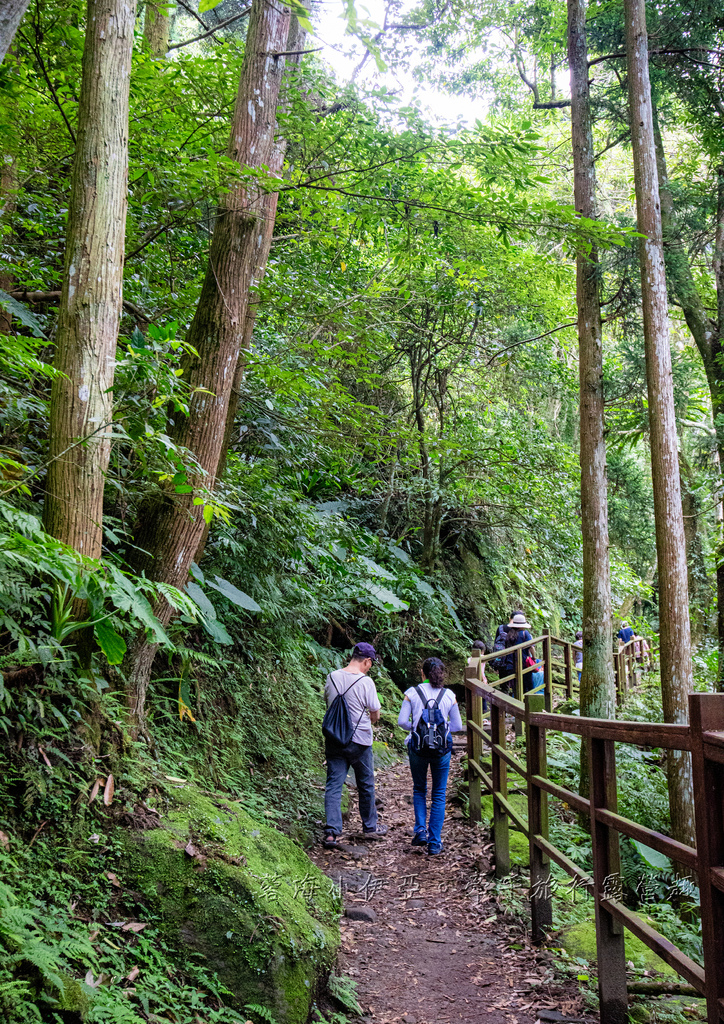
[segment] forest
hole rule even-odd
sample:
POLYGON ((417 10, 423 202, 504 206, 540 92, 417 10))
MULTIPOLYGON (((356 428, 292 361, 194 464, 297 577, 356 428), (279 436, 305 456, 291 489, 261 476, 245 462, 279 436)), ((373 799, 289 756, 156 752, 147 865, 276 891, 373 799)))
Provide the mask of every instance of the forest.
MULTIPOLYGON (((309 0, 0 0, 0 1016, 10 1024, 345 1024, 354 1020, 518 1024, 562 1020, 677 1024, 707 1017, 706 1005, 658 957, 626 944, 631 1004, 610 1016, 597 977, 593 900, 574 891, 557 895, 543 954, 529 936, 527 895, 490 874, 490 820, 473 822, 470 740, 448 787, 451 851, 437 871, 474 872, 485 892, 485 928, 501 947, 568 995, 508 1012, 482 981, 461 1017, 446 1016, 453 991, 431 1006, 382 1011, 352 937, 347 902, 318 851, 323 832, 325 678, 363 641, 381 657, 373 675, 382 706, 372 748, 392 829, 413 825, 398 769, 407 762, 397 709, 429 656, 440 658, 465 712, 464 678, 472 644, 491 650, 498 625, 523 608, 533 635, 582 636, 580 687, 554 710, 587 718, 686 726, 690 694, 724 694, 724 14, 720 3, 629 0, 387 0, 333 4, 309 0), (617 701, 618 632, 627 624, 657 652, 653 666, 617 701)), ((625 835, 619 844, 626 902, 699 965, 712 955, 695 873, 625 835)), ((617 745, 620 813, 690 849, 701 835, 688 752, 617 745)), ((585 742, 549 737, 549 777, 587 799, 590 783, 585 742)), ((552 800, 550 832, 591 871, 594 822, 552 800)), ((425 972, 445 940, 428 937, 415 968, 425 972)), ((707 966, 709 1012, 724 991, 707 966)), ((383 917, 373 928, 402 936, 400 920, 383 917)))

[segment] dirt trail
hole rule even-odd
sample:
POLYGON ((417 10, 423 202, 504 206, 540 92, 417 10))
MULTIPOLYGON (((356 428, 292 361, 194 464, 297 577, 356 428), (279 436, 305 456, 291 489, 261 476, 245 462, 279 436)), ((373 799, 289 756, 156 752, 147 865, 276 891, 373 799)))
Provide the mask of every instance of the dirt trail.
POLYGON ((323 871, 341 884, 347 915, 343 918, 340 969, 355 980, 366 1020, 381 1024, 456 1024, 533 1024, 537 1021, 584 1020, 582 1003, 576 984, 555 979, 551 969, 552 954, 532 948, 520 923, 504 912, 490 888, 487 832, 466 822, 451 802, 460 773, 456 751, 448 789, 448 810, 443 836, 445 852, 436 858, 410 847, 413 821, 410 774, 406 764, 377 771, 376 781, 380 818, 390 829, 385 841, 363 841, 353 830, 360 825, 354 798, 342 851, 315 850, 313 858, 323 871), (353 920, 354 914, 374 920, 353 920))

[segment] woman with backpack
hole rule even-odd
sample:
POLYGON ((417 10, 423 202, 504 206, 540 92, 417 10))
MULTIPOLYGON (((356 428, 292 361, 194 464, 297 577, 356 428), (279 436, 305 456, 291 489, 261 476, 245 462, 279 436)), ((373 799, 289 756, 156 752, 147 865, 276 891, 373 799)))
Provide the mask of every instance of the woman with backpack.
MULTIPOLYGON (((532 641, 532 636, 529 631, 530 625, 526 620, 525 613, 521 610, 516 610, 509 621, 505 645, 506 649, 516 646, 527 641, 532 641)), ((501 678, 514 674, 516 670, 517 651, 514 651, 506 655, 502 663, 501 678)), ((522 649, 522 665, 525 669, 529 658, 531 665, 535 663, 535 648, 531 646, 522 649)), ((524 683, 524 690, 531 688, 530 681, 530 672, 528 675, 523 677, 524 683)), ((510 689, 515 690, 511 680, 510 689)))
POLYGON ((462 721, 454 692, 444 687, 445 667, 440 659, 433 657, 425 661, 421 669, 422 683, 406 690, 398 719, 398 726, 411 733, 406 741, 413 784, 413 801, 415 820, 412 847, 426 847, 429 855, 434 856, 443 852, 441 835, 445 814, 446 789, 452 750, 452 732, 463 732, 462 721), (427 788, 428 768, 432 779, 429 818, 427 811, 427 788))

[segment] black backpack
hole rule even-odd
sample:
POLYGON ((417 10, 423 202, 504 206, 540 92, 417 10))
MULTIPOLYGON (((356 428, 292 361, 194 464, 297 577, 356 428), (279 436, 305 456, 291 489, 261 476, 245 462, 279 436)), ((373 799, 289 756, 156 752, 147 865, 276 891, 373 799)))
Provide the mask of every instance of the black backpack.
MULTIPOLYGON (((493 649, 493 653, 504 650, 506 646, 507 636, 507 632, 499 630, 494 642, 493 649)), ((505 660, 505 655, 491 660, 490 664, 492 669, 496 671, 501 671, 505 660)))
POLYGON ((344 696, 365 674, 360 674, 344 692, 340 693, 334 680, 330 673, 330 679, 336 691, 336 695, 326 712, 322 724, 322 730, 325 738, 334 744, 343 747, 349 744, 364 714, 364 708, 356 724, 352 727, 348 706, 344 696))
POLYGON ((451 740, 449 726, 439 709, 439 704, 445 692, 443 687, 436 698, 426 698, 420 687, 416 685, 415 690, 423 705, 423 710, 416 726, 411 735, 411 746, 413 751, 417 753, 445 753, 451 745, 451 740))

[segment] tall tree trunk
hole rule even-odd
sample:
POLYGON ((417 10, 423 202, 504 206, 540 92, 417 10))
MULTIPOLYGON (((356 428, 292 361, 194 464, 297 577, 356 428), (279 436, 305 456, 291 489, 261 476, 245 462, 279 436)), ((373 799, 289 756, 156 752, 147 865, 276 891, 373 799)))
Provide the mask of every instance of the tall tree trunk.
MULTIPOLYGON (((15 209, 16 204, 15 189, 15 163, 9 155, 2 159, 0 167, 0 225, 8 221, 15 209)), ((0 306, 0 334, 9 334, 12 328, 12 314, 0 306)), ((9 270, 0 270, 0 289, 7 292, 11 291, 13 286, 13 278, 9 270)), ((3 235, 4 240, 8 242, 8 235, 3 235)))
MULTIPOLYGON (((721 373, 722 343, 724 339, 724 265, 720 255, 724 250, 724 168, 717 173, 718 207, 714 263, 713 267, 718 298, 719 313, 715 320, 709 317, 692 272, 688 257, 678 232, 673 198, 669 185, 666 159, 655 106, 653 112, 654 137, 659 185, 662 225, 667 275, 673 292, 682 309, 687 325, 700 353, 710 393, 720 472, 724 462, 724 384, 721 373)), ((717 689, 724 693, 724 520, 720 523, 716 570, 717 604, 718 669, 717 689)))
MULTIPOLYGON (((210 492, 214 488, 222 455, 232 385, 244 337, 250 285, 256 261, 264 190, 252 185, 234 187, 225 198, 214 228, 208 264, 199 302, 186 339, 199 355, 186 358, 184 376, 191 389, 188 417, 178 417, 168 430, 176 443, 192 451, 198 463, 198 473, 193 484, 210 492)), ((289 29, 289 9, 261 0, 253 2, 228 151, 229 157, 244 167, 268 167, 272 157, 280 83, 285 59, 276 55, 284 51, 289 29)), ((141 507, 136 535, 136 548, 144 550, 136 566, 150 577, 183 588, 205 529, 202 506, 192 504, 194 495, 177 495, 170 487, 141 507)), ((132 726, 137 730, 143 726, 146 692, 155 651, 140 635, 129 651, 126 668, 129 681, 127 697, 132 726)), ((155 611, 164 623, 170 619, 171 609, 164 601, 155 611)))
POLYGON ((0 5, 0 63, 3 61, 12 43, 21 21, 29 5, 30 0, 1 0, 0 5))
MULTIPOLYGON (((279 194, 275 192, 269 192, 259 198, 258 213, 261 230, 258 236, 241 348, 228 408, 223 451, 219 469, 219 477, 223 472, 232 437, 235 418, 238 410, 240 389, 244 379, 248 356, 260 303, 258 290, 264 277, 272 244, 279 194)), ((285 60, 285 70, 300 65, 306 34, 296 16, 291 16, 285 49, 290 54, 285 60)), ((288 141, 281 135, 274 142, 268 166, 271 176, 281 178, 288 141)), ((198 553, 197 561, 203 551, 203 547, 198 553)))
MULTIPOLYGON (((592 717, 614 718, 616 699, 612 649, 612 618, 609 553, 607 485, 603 385, 602 327, 599 292, 601 275, 595 245, 589 252, 579 249, 577 256, 577 293, 579 349, 581 508, 583 563, 583 666, 580 692, 581 714, 592 717)), ((586 0, 568 0, 568 52, 571 77, 571 106, 575 207, 580 216, 592 219, 597 217, 595 168, 592 135, 585 24, 586 0)), ((587 758, 582 750, 581 771, 581 793, 588 793, 587 758)))
POLYGON ((696 644, 706 632, 706 612, 711 600, 711 595, 699 521, 701 514, 700 503, 695 489, 696 483, 691 466, 684 453, 679 452, 680 482, 682 497, 682 507, 686 545, 690 615, 692 643, 696 644))
MULTIPOLYGON (((717 167, 718 196, 714 262, 713 265, 717 295, 717 328, 715 336, 715 344, 717 352, 720 356, 724 339, 724 164, 717 167)), ((717 689, 724 693, 724 517, 722 519, 717 561, 717 619, 718 641, 718 672, 717 689)), ((711 395, 717 434, 720 475, 724 468, 724 393, 716 410, 711 395), (720 432, 723 438, 719 443, 720 432)))
POLYGON ((143 35, 143 45, 153 56, 162 57, 166 56, 168 50, 171 15, 172 0, 146 0, 145 9, 143 35))
MULTIPOLYGON (((644 236, 639 245, 645 350, 646 356, 650 437, 660 599, 661 673, 663 711, 666 722, 687 722, 687 699, 693 683, 692 672, 685 536, 681 503, 666 286, 659 191, 655 149, 644 0, 625 0, 626 41, 630 114, 638 231, 644 236)), ((668 759, 668 786, 672 833, 675 839, 690 844, 694 842, 694 826, 691 763, 689 753, 670 751, 668 759)))
POLYGON ((65 258, 54 365, 62 374, 53 379, 50 410, 50 456, 44 517, 46 530, 87 557, 101 556, 104 481, 109 459, 113 380, 118 331, 122 307, 122 278, 127 201, 129 88, 136 0, 88 0, 76 147, 72 175, 65 258))

